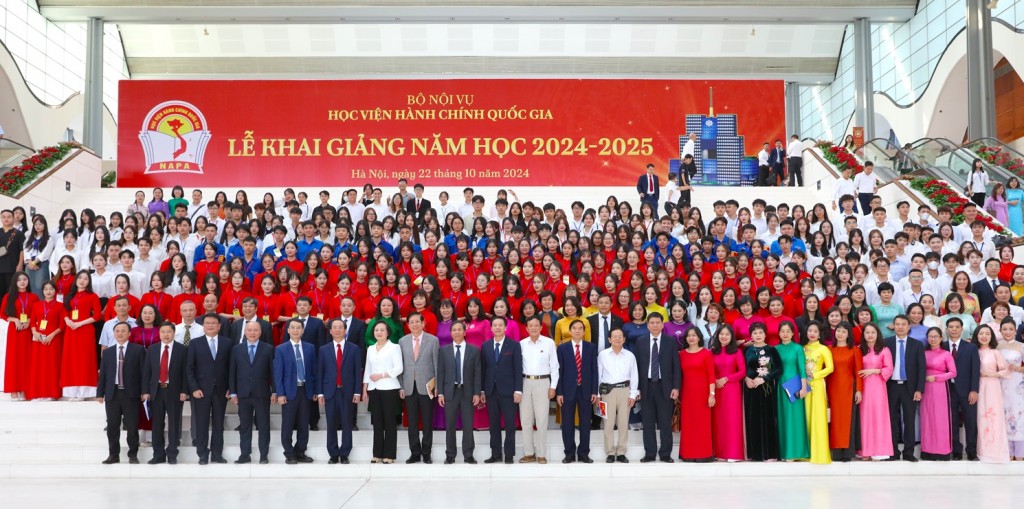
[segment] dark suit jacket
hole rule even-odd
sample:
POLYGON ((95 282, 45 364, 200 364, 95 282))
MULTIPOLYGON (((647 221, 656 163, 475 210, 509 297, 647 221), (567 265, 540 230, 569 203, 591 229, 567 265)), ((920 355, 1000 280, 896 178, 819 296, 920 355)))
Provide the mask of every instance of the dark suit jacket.
MULTIPOLYGON (((274 385, 279 396, 284 396, 290 400, 296 397, 298 387, 297 383, 296 360, 294 349, 290 340, 287 340, 276 348, 273 361, 273 369, 274 385)), ((304 340, 300 342, 302 348, 303 366, 305 373, 305 383, 308 387, 306 391, 306 399, 314 399, 317 385, 316 380, 316 350, 313 345, 304 340)))
MULTIPOLYGON (((666 399, 670 397, 671 390, 681 388, 681 371, 678 346, 675 340, 662 333, 658 342, 663 395, 666 399)), ((651 335, 646 335, 637 340, 635 355, 637 359, 639 379, 639 389, 641 397, 647 397, 647 389, 649 381, 648 372, 651 360, 651 335)))
MULTIPOLYGON (((167 390, 175 394, 188 393, 186 374, 187 348, 182 343, 171 342, 170 357, 168 368, 168 385, 167 390)), ((159 342, 150 346, 147 353, 143 371, 143 385, 142 390, 144 394, 156 395, 159 387, 160 363, 164 345, 159 342)))
MULTIPOLYGON (((143 366, 146 353, 145 348, 135 343, 127 343, 124 353, 124 358, 122 367, 123 383, 128 396, 132 398, 139 398, 142 392, 143 374, 143 366)), ((116 344, 104 351, 101 359, 97 390, 97 396, 108 399, 113 398, 117 387, 117 376, 118 348, 116 344)))
MULTIPOLYGON (((366 324, 367 323, 353 316, 349 318, 349 325, 347 331, 347 336, 346 341, 350 341, 355 345, 360 347, 361 351, 365 353, 365 342, 366 324)), ((330 342, 332 341, 329 337, 326 341, 330 342)), ((365 354, 362 359, 365 361, 365 354)))
POLYGON ((249 360, 248 344, 237 344, 233 347, 229 367, 228 385, 230 394, 236 395, 241 398, 249 397, 262 398, 268 398, 274 393, 273 368, 274 349, 271 345, 260 340, 257 345, 252 365, 249 360))
POLYGON ((234 343, 230 338, 218 336, 216 360, 213 357, 205 336, 201 336, 193 339, 187 351, 186 371, 190 393, 201 389, 206 397, 216 394, 221 395, 226 394, 228 387, 229 361, 234 343))
MULTIPOLYGON (((326 343, 330 341, 330 337, 326 329, 324 322, 314 316, 308 316, 301 340, 311 344, 314 348, 314 352, 326 343)), ((287 334, 283 341, 288 341, 287 334)))
MULTIPOLYGON (((980 379, 980 357, 977 346, 965 340, 961 340, 958 346, 958 350, 955 361, 957 372, 953 385, 956 391, 962 398, 966 398, 970 392, 975 392, 979 391, 980 379)), ((941 347, 947 351, 951 351, 949 341, 943 341, 941 347)))
MULTIPOLYGON (((464 385, 464 395, 471 396, 481 392, 481 366, 480 349, 463 341, 462 356, 463 366, 462 381, 464 385)), ((454 399, 456 371, 454 343, 440 348, 437 372, 437 391, 447 399, 454 399)))
POLYGON ((321 347, 317 358, 316 381, 316 394, 322 394, 328 401, 338 396, 350 402, 355 394, 361 394, 363 361, 362 360, 362 352, 357 342, 345 341, 343 346, 342 375, 342 388, 337 387, 337 379, 336 348, 333 341, 321 347))
MULTIPOLYGON (((559 382, 556 387, 556 395, 562 396, 568 401, 576 401, 576 389, 577 371, 575 361, 575 348, 571 340, 560 345, 556 349, 556 354, 559 364, 559 382)), ((598 387, 599 381, 598 377, 597 346, 590 342, 583 341, 581 351, 581 366, 583 397, 599 394, 598 387)))
MULTIPOLYGON (((600 344, 602 321, 600 318, 600 314, 594 314, 587 318, 589 322, 591 333, 592 342, 598 349, 598 354, 604 346, 609 348, 611 344, 605 345, 600 344)), ((610 324, 610 330, 622 329, 624 324, 623 320, 619 317, 611 313, 609 318, 610 324)))
POLYGON ((768 165, 771 167, 776 167, 783 166, 785 162, 786 158, 786 153, 784 148, 780 148, 772 147, 769 152, 768 165))
MULTIPOLYGON (((237 345, 246 342, 242 339, 244 330, 243 328, 244 319, 238 319, 231 323, 227 330, 229 336, 237 345)), ((260 341, 268 344, 273 345, 272 325, 268 322, 262 319, 257 318, 261 331, 260 341)))
POLYGON ((645 171, 638 179, 636 187, 638 193, 644 195, 642 201, 654 202, 658 202, 660 198, 660 184, 658 175, 653 175, 654 183, 654 192, 653 196, 647 195, 649 188, 648 175, 645 171))
MULTIPOLYGON (((908 337, 905 355, 907 380, 915 392, 923 392, 925 383, 926 371, 924 348, 923 343, 908 337)), ((897 351, 896 345, 897 341, 895 335, 885 339, 885 345, 889 349, 893 359, 893 364, 894 372, 896 367, 897 351)))
POLYGON ((421 221, 424 213, 431 208, 431 201, 425 198, 420 200, 420 207, 416 208, 416 198, 413 196, 406 204, 406 210, 414 215, 417 222, 421 221))
POLYGON ((995 301, 994 291, 991 285, 990 281, 987 277, 972 284, 972 292, 977 296, 981 310, 985 310, 991 307, 991 306, 995 301))
POLYGON ((502 342, 499 361, 495 364, 494 353, 494 339, 484 342, 481 349, 482 365, 482 377, 483 385, 481 390, 488 396, 511 396, 516 392, 523 392, 523 374, 521 346, 516 342, 506 337, 502 342))

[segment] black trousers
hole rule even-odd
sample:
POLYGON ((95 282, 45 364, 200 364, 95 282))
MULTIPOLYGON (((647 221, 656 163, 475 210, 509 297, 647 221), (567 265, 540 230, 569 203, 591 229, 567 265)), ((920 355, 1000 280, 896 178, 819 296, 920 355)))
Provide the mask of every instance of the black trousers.
MULTIPOLYGON (((487 404, 489 419, 490 445, 492 456, 498 458, 504 457, 513 458, 515 454, 516 410, 516 406, 512 395, 505 396, 494 394, 487 396, 487 404), (504 420, 504 442, 502 438, 502 420, 504 420)), ((464 429, 470 429, 472 425, 471 419, 469 422, 463 421, 464 429)))
POLYGON ((368 404, 373 428, 373 458, 396 459, 397 453, 397 415, 401 408, 401 401, 398 388, 391 390, 376 390, 368 391, 369 400, 368 404))
POLYGON ((913 456, 916 441, 915 426, 918 402, 913 401, 913 388, 909 382, 900 383, 890 380, 887 385, 894 456, 900 456, 898 445, 901 436, 904 446, 902 456, 905 458, 913 456))
POLYGON ((226 410, 227 401, 224 390, 215 389, 212 394, 204 394, 203 398, 192 398, 192 406, 195 418, 196 431, 196 442, 197 454, 200 459, 208 459, 211 454, 218 458, 222 457, 223 447, 224 418, 226 410), (210 432, 212 424, 212 433, 210 432))
POLYGON ((472 395, 461 386, 456 386, 452 398, 446 398, 444 410, 446 422, 446 459, 453 459, 457 456, 456 439, 456 434, 459 416, 463 424, 463 434, 462 441, 463 455, 465 459, 472 458, 475 447, 475 443, 472 423, 475 409, 472 405, 472 395))
POLYGON ((661 458, 671 458, 671 452, 673 444, 672 423, 672 415, 674 411, 674 403, 671 399, 664 396, 663 385, 666 382, 662 381, 648 383, 648 388, 641 402, 641 417, 643 425, 643 440, 646 457, 652 457, 656 455, 661 458), (656 426, 660 433, 660 447, 655 432, 656 426))
POLYGON ((183 403, 180 399, 180 393, 175 393, 166 388, 158 388, 156 394, 151 396, 149 403, 152 422, 152 442, 154 458, 169 458, 176 459, 178 454, 178 438, 180 434, 182 419, 183 403), (165 448, 164 430, 166 424, 167 438, 165 448))
POLYGON ((562 418, 561 431, 564 450, 566 457, 572 458, 589 456, 590 446, 591 417, 593 413, 593 404, 590 399, 591 394, 586 394, 582 387, 577 386, 573 395, 563 394, 564 403, 561 407, 561 414, 562 418), (578 411, 579 418, 579 432, 580 438, 578 446, 575 441, 575 430, 574 421, 578 411), (568 400, 571 396, 572 401, 568 400))
POLYGON ((353 405, 350 398, 343 397, 340 387, 333 397, 325 400, 325 408, 327 427, 327 450, 331 458, 339 457, 347 458, 352 450, 352 434, 354 421, 351 417, 353 413, 353 405), (338 440, 338 428, 341 428, 342 437, 340 447, 338 440))
POLYGON ((977 456, 977 439, 978 435, 977 418, 977 405, 970 405, 966 396, 960 395, 954 384, 950 391, 950 408, 952 416, 952 452, 958 455, 966 453, 969 457, 977 456), (960 438, 960 427, 965 429, 966 441, 966 450, 960 438))
POLYGON ((979 207, 983 207, 986 195, 983 191, 982 193, 972 193, 971 200, 979 207))
POLYGON ((409 423, 408 432, 409 444, 412 457, 430 457, 432 446, 434 401, 425 394, 419 394, 415 384, 411 394, 406 394, 405 400, 409 423), (420 430, 421 423, 423 428, 421 439, 420 430))
POLYGON ((797 186, 803 186, 802 165, 802 157, 791 157, 788 159, 789 163, 789 185, 793 186, 795 181, 797 186))
POLYGON ((771 167, 769 176, 767 186, 776 186, 785 183, 784 176, 785 178, 785 168, 783 164, 779 164, 771 167))
POLYGON ((870 202, 874 195, 873 193, 858 193, 857 197, 860 204, 860 213, 866 215, 870 215, 871 211, 870 206, 870 202))
POLYGON ((258 430, 258 448, 261 460, 268 458, 271 432, 270 427, 270 401, 269 397, 252 397, 238 398, 238 403, 240 450, 242 456, 250 456, 252 452, 252 436, 254 421, 258 430))
POLYGON ((139 442, 138 423, 140 399, 136 397, 129 397, 127 391, 123 389, 115 389, 113 398, 104 399, 107 427, 107 434, 109 455, 117 457, 120 453, 120 446, 119 437, 122 424, 122 420, 127 433, 128 454, 130 458, 137 457, 139 442))
POLYGON ((319 407, 319 403, 314 399, 309 401, 309 420, 310 426, 315 426, 319 427, 319 423, 321 416, 319 407))
POLYGON ((310 412, 310 401, 306 395, 307 386, 299 386, 294 399, 287 401, 282 407, 281 413, 282 417, 281 441, 286 459, 297 455, 303 455, 307 448, 309 436, 310 412), (297 435, 294 444, 291 438, 294 431, 297 435))
POLYGON ((770 169, 768 165, 759 165, 755 185, 759 187, 767 186, 770 172, 770 169))
MULTIPOLYGON (((11 272, 0 272, 0 299, 7 295, 9 289, 15 272, 11 272)), ((33 288, 34 291, 39 289, 33 288)))

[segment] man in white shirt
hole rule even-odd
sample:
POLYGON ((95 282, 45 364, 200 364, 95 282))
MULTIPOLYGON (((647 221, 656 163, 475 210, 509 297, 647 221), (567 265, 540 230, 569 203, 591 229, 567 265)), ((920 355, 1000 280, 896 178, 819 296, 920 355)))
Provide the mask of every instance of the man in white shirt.
POLYGON ((138 239, 138 245, 139 253, 134 262, 134 270, 146 276, 148 281, 150 277, 159 267, 159 261, 151 255, 152 244, 149 238, 143 237, 138 239))
POLYGON ((187 209, 187 216, 192 224, 199 217, 205 217, 210 218, 207 205, 203 200, 203 193, 199 188, 192 191, 192 200, 187 209))
POLYGON ((125 250, 119 254, 122 268, 122 273, 126 274, 129 278, 129 293, 137 298, 141 299, 142 295, 150 290, 149 277, 134 269, 135 254, 131 251, 125 250))
POLYGON ((375 188, 373 192, 373 202, 366 208, 372 208, 377 214, 377 221, 381 221, 390 214, 389 205, 382 202, 382 190, 379 188, 375 188))
POLYGON ((768 185, 767 183, 770 170, 769 161, 771 144, 766 141, 763 145, 762 149, 758 154, 758 168, 757 179, 755 185, 761 187, 768 185))
POLYGON ((136 320, 128 315, 130 309, 130 305, 127 297, 120 296, 115 298, 114 303, 115 317, 104 322, 99 339, 99 343, 101 348, 101 352, 114 345, 115 341, 113 330, 115 325, 119 323, 128 323, 133 329, 136 325, 136 320))
POLYGON ((787 148, 786 152, 788 156, 789 180, 789 186, 794 186, 794 183, 799 186, 803 187, 802 164, 804 147, 797 134, 793 134, 787 148))
POLYGON ((846 166, 842 171, 842 177, 833 184, 834 193, 833 191, 832 210, 838 210, 841 199, 844 195, 856 196, 857 190, 854 181, 851 177, 852 173, 852 169, 846 166))
MULTIPOLYGON (((958 244, 968 240, 974 236, 972 229, 974 221, 978 219, 978 208, 974 203, 970 202, 963 206, 963 214, 964 218, 962 223, 954 227, 954 239, 958 244)), ((983 238, 987 241, 992 240, 993 232, 987 228, 983 228, 983 238)))
POLYGON ((867 215, 871 214, 870 203, 871 199, 877 191, 878 187, 878 177, 873 172, 873 162, 867 160, 864 164, 864 170, 854 178, 853 184, 857 191, 857 197, 860 203, 861 209, 861 213, 867 215))
POLYGON ((341 208, 347 209, 353 224, 354 224, 363 219, 365 208, 363 204, 358 201, 358 192, 355 188, 346 190, 345 196, 347 200, 340 205, 341 208))
POLYGON ((627 350, 623 349, 625 338, 622 329, 613 329, 610 335, 611 347, 601 351, 598 355, 599 388, 601 396, 601 402, 606 405, 607 420, 604 429, 604 441, 607 463, 629 463, 625 455, 628 439, 628 427, 629 413, 639 395, 639 376, 635 356, 627 350), (614 429, 618 427, 618 443, 614 439, 614 429))
POLYGON ((203 335, 203 328, 201 324, 195 321, 197 311, 196 304, 190 300, 185 300, 181 302, 179 312, 183 321, 175 326, 175 341, 189 347, 190 341, 203 335))
POLYGON ((685 143, 682 151, 680 155, 681 157, 685 157, 686 155, 690 155, 696 158, 695 147, 696 137, 697 139, 696 133, 692 132, 688 135, 688 139, 685 143))
POLYGON ((523 359, 523 398, 520 404, 521 419, 524 438, 524 455, 518 462, 527 463, 536 462, 546 464, 548 418, 550 401, 555 395, 555 389, 558 382, 558 363, 556 355, 556 346, 551 338, 540 335, 542 327, 540 318, 536 315, 527 319, 526 328, 529 336, 520 342, 523 359))

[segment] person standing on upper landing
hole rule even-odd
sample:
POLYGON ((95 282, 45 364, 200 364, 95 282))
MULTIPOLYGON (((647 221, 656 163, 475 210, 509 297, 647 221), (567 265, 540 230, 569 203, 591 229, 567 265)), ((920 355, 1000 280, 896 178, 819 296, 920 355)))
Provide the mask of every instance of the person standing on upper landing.
POLYGON ((641 204, 646 203, 650 204, 653 210, 654 218, 657 219, 658 209, 658 204, 660 197, 660 187, 659 178, 655 173, 655 167, 653 163, 649 163, 646 168, 646 173, 640 176, 638 179, 636 188, 641 200, 641 204))

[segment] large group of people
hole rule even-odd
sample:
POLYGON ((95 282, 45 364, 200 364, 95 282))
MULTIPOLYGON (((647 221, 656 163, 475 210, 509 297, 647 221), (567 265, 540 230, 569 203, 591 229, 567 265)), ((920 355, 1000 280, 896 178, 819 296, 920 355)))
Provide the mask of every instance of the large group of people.
POLYGON ((324 190, 315 205, 291 189, 251 204, 244 190, 205 201, 202 191, 139 192, 126 212, 64 211, 59 218, 28 217, 23 209, 0 211, 0 315, 8 324, 4 389, 16 400, 97 400, 106 409, 110 464, 120 461, 122 427, 127 429, 128 460, 137 463, 139 447, 151 442, 154 463, 176 463, 183 433, 195 445, 200 464, 222 463, 227 403, 238 408, 242 463, 251 463, 254 428, 260 463, 268 462, 271 405, 281 406, 280 440, 287 464, 310 462, 310 430, 325 429, 330 463, 348 463, 359 404, 367 402, 373 429, 373 463, 395 462, 399 426, 408 428, 409 463, 432 462, 433 430, 445 430, 444 462, 474 462, 474 430, 490 430, 488 463, 514 462, 516 429, 523 429, 523 463, 547 463, 548 418, 554 407, 567 462, 591 463, 591 430, 602 429, 605 462, 625 462, 630 429, 642 429, 643 461, 724 461, 979 460, 993 463, 1024 459, 1024 310, 1015 303, 1024 296, 1024 266, 1015 265, 1013 247, 996 244, 970 203, 960 224, 951 224, 952 210, 902 202, 886 210, 869 182, 825 205, 714 202, 712 212, 690 207, 689 188, 661 214, 653 165, 637 182, 639 209, 613 195, 601 204, 572 203, 567 211, 501 191, 492 205, 468 187, 457 204, 442 190, 432 204, 421 185, 401 181, 391 198, 372 185, 345 191, 339 204, 324 190), (190 431, 183 432, 183 405, 191 406, 190 431))

